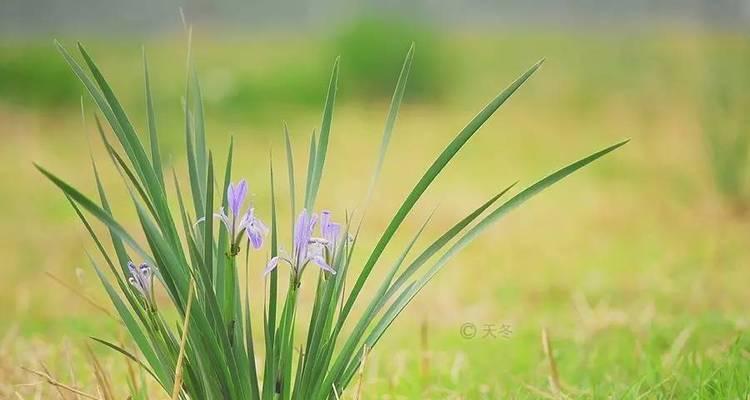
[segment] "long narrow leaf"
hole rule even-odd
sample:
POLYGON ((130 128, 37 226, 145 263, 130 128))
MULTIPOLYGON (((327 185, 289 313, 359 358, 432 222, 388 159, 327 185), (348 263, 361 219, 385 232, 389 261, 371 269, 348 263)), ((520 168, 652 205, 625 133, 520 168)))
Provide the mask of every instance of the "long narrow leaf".
POLYGON ((160 150, 156 124, 156 119, 150 82, 150 78, 146 53, 144 47, 143 55, 145 91, 147 114, 147 119, 149 134, 149 138, 151 150, 152 164, 158 180, 162 187, 164 187, 164 181, 160 150))
POLYGON ((365 203, 368 203, 381 172, 385 159, 385 157, 399 111, 404 94, 414 54, 415 44, 412 43, 406 56, 400 73, 390 105, 389 110, 384 129, 378 156, 366 197, 365 203))
POLYGON ((326 158, 331 127, 333 115, 333 109, 336 95, 338 80, 340 58, 337 57, 334 64, 329 84, 324 107, 317 150, 311 183, 310 191, 306 200, 305 205, 308 210, 312 210, 318 191, 326 158))
POLYGON ((381 236, 361 272, 349 296, 341 314, 341 321, 345 320, 376 263, 401 224, 418 200, 453 157, 473 135, 494 113, 541 65, 543 61, 539 61, 496 97, 479 112, 459 133, 432 164, 407 197, 381 236))

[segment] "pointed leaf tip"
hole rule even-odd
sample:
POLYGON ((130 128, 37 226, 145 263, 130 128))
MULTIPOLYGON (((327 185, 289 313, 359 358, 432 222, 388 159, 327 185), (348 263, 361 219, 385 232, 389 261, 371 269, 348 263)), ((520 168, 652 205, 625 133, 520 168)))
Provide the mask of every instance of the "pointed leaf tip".
POLYGON ((547 58, 542 58, 534 64, 530 69, 530 72, 535 72, 545 63, 546 59, 547 58))

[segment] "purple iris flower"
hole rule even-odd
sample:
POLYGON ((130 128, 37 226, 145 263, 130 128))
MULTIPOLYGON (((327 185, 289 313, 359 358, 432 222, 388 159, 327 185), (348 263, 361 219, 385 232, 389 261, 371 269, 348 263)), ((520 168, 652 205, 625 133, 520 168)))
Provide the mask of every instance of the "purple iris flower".
MULTIPOLYGON (((261 247, 268 230, 265 224, 259 219, 255 215, 254 207, 250 206, 243 216, 239 217, 248 192, 248 183, 243 179, 236 184, 232 183, 228 186, 227 193, 227 199, 229 210, 231 215, 227 215, 223 207, 218 212, 214 214, 214 218, 221 220, 227 230, 233 238, 232 254, 235 255, 239 252, 239 248, 238 244, 240 235, 244 232, 253 248, 257 249, 261 247)), ((197 222, 202 222, 206 218, 202 218, 197 222)))
POLYGON ((334 254, 339 243, 341 229, 341 225, 332 221, 330 215, 330 211, 325 210, 320 213, 320 229, 322 238, 326 241, 325 245, 330 254, 334 254))
POLYGON ((241 219, 239 227, 244 230, 252 246, 256 249, 258 249, 262 246, 264 238, 268 231, 268 229, 254 214, 254 208, 250 208, 241 219))
POLYGON ((332 222, 329 211, 322 211, 320 218, 321 237, 313 237, 314 230, 319 218, 315 213, 310 214, 305 208, 300 214, 295 225, 292 255, 282 255, 274 257, 268 262, 265 274, 271 272, 282 261, 286 262, 293 268, 295 275, 299 275, 308 264, 312 262, 325 271, 333 274, 337 273, 331 266, 341 228, 340 224, 332 222))
POLYGON ((151 266, 145 263, 144 263, 137 267, 134 263, 128 261, 128 267, 130 275, 128 279, 129 283, 150 303, 152 300, 153 272, 151 266))
POLYGON ((232 183, 230 183, 227 190, 227 194, 228 204, 231 211, 234 215, 238 215, 242 206, 247 195, 248 190, 248 186, 246 180, 242 180, 238 182, 236 186, 232 183))

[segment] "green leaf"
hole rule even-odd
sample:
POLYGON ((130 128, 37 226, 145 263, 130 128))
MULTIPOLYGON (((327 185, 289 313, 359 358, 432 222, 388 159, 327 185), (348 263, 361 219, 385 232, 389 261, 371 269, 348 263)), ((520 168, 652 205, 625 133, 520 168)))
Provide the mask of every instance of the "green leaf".
POLYGON ((292 147, 287 124, 284 122, 284 129, 285 143, 287 162, 288 175, 289 183, 290 203, 291 207, 292 235, 294 231, 294 219, 297 215, 296 210, 296 201, 295 197, 296 191, 295 182, 294 163, 292 147))
POLYGON ((157 130, 156 125, 156 120, 150 83, 150 79, 147 59, 145 49, 144 47, 143 52, 144 76, 147 115, 147 119, 153 168, 161 186, 165 188, 159 145, 157 130))
MULTIPOLYGON (((264 307, 264 324, 265 350, 266 357, 262 390, 262 399, 272 399, 275 392, 275 384, 277 377, 277 360, 276 356, 278 351, 277 342, 277 334, 276 321, 278 297, 277 293, 278 287, 278 269, 275 269, 270 272, 267 312, 264 307)), ((275 191, 272 157, 269 157, 270 184, 271 198, 271 231, 270 258, 274 257, 278 255, 278 224, 275 191)))
POLYGON ((402 292, 370 334, 365 344, 370 350, 374 347, 387 329, 406 306, 416 295, 454 255, 475 239, 481 233, 509 212, 527 201, 537 194, 581 168, 622 146, 630 140, 626 140, 601 150, 575 162, 549 175, 530 186, 511 198, 489 214, 467 232, 453 245, 440 258, 420 279, 412 283, 402 292))
MULTIPOLYGON (((199 173, 198 177, 200 182, 206 181, 207 167, 207 163, 206 158, 208 153, 206 143, 206 133, 203 101, 201 88, 194 64, 192 67, 192 80, 194 88, 193 107, 194 118, 195 120, 194 125, 195 133, 194 131, 195 141, 196 165, 199 173)), ((204 190, 208 190, 207 186, 204 190)))
MULTIPOLYGON (((165 194, 153 169, 152 165, 149 161, 142 144, 138 138, 135 130, 111 88, 98 68, 81 44, 79 43, 78 48, 90 70, 114 116, 116 123, 113 128, 119 127, 122 137, 127 143, 132 150, 132 154, 128 153, 130 159, 142 179, 144 186, 148 191, 150 196, 155 203, 163 202, 165 198, 165 194)), ((167 221, 164 215, 159 215, 165 220, 161 222, 167 221)))
POLYGON ((455 155, 472 136, 517 89, 541 66, 542 60, 533 66, 483 108, 459 133, 437 158, 421 178, 407 197, 381 236, 361 272, 342 310, 341 317, 342 321, 346 319, 368 277, 379 258, 403 221, 425 191, 455 155))
MULTIPOLYGON (((213 220, 211 217, 213 214, 213 168, 212 157, 209 155, 209 169, 206 182, 206 189, 207 187, 204 212, 205 219, 202 225, 203 229, 203 255, 205 272, 204 270, 205 277, 211 277, 215 270, 213 257, 214 247, 213 220)), ((230 311, 226 309, 227 305, 225 303, 224 316, 227 320, 231 319, 231 315, 226 312, 230 311)))
POLYGON ((406 86, 414 54, 415 44, 412 43, 406 56, 400 73, 392 99, 390 105, 389 110, 384 129, 377 161, 366 196, 366 203, 369 201, 378 179, 384 163, 385 157, 405 91, 406 86))
POLYGON ((245 340, 246 356, 249 367, 249 373, 248 375, 252 400, 260 399, 260 394, 255 356, 255 347, 253 337, 253 333, 251 311, 251 304, 249 294, 250 293, 249 278, 250 274, 249 269, 249 250, 250 246, 248 241, 246 246, 245 273, 245 296, 244 300, 245 304, 244 310, 244 314, 245 332, 244 330, 245 340))
POLYGON ((59 188, 69 197, 110 228, 113 233, 139 253, 147 262, 154 263, 149 255, 127 232, 120 224, 115 221, 109 213, 105 211, 94 202, 64 181, 37 164, 34 164, 36 168, 59 188))
POLYGON ((147 365, 146 365, 139 359, 134 355, 122 347, 102 339, 94 337, 89 338, 112 349, 122 354, 130 359, 135 362, 144 370, 156 380, 160 380, 156 376, 147 365))
POLYGON ((317 152, 315 158, 315 163, 310 187, 309 196, 306 200, 305 205, 308 211, 312 211, 318 191, 326 158, 331 127, 338 80, 340 59, 338 56, 334 63, 326 97, 320 131, 320 135, 317 147, 317 152))
POLYGON ((104 143, 107 151, 113 163, 118 170, 126 184, 129 181, 131 185, 135 188, 144 203, 155 218, 160 218, 151 200, 146 193, 143 187, 135 176, 122 157, 117 152, 107 139, 100 122, 98 118, 95 117, 97 128, 104 143))
MULTIPOLYGON (((109 226, 108 229, 114 250, 117 257, 120 268, 123 274, 128 274, 127 263, 130 259, 124 246, 123 242, 119 237, 109 226)), ((96 164, 92 155, 91 159, 92 167, 94 174, 98 192, 102 206, 104 212, 112 216, 112 213, 108 202, 107 197, 100 178, 96 164)))
MULTIPOLYGON (((309 156, 308 160, 307 175, 304 208, 308 210, 308 212, 312 212, 311 204, 312 192, 313 181, 314 179, 317 151, 316 152, 317 143, 315 130, 313 130, 311 139, 310 144, 309 156)), ((294 219, 297 216, 293 216, 294 219)))

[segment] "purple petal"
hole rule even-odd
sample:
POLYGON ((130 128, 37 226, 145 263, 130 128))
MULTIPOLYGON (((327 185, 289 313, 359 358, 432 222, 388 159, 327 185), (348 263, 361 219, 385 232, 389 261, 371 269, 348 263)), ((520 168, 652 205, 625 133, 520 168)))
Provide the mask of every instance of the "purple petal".
POLYGON ((320 224, 321 236, 326 237, 326 233, 330 225, 331 221, 330 214, 331 214, 329 210, 323 210, 320 214, 320 224))
POLYGON ((142 277, 146 278, 150 278, 152 273, 152 270, 150 266, 146 263, 142 263, 139 268, 139 271, 142 277))
POLYGON ((151 266, 145 263, 142 263, 139 268, 139 278, 142 286, 147 294, 150 294, 152 285, 152 280, 153 272, 151 266))
POLYGON ((309 220, 309 224, 307 228, 308 232, 307 232, 309 236, 312 236, 316 223, 317 225, 318 218, 318 214, 314 213, 312 213, 309 220))
POLYGON ((233 216, 237 216, 244 201, 248 191, 248 187, 247 182, 243 179, 235 186, 234 184, 230 184, 227 190, 227 194, 228 204, 233 216))
POLYGON ((341 225, 337 223, 330 223, 326 231, 325 238, 329 244, 329 248, 332 252, 334 250, 338 243, 339 238, 341 230, 341 225))
POLYGON ((264 237, 268 231, 267 227, 259 219, 254 216, 254 208, 250 208, 243 217, 240 223, 240 229, 245 229, 245 231, 249 240, 255 249, 261 248, 264 237))
POLYGON ((135 265, 132 261, 129 261, 127 266, 132 277, 133 276, 137 276, 137 269, 135 265))
POLYGON ((267 234, 269 230, 265 224, 260 220, 256 218, 254 220, 254 224, 258 230, 262 232, 265 236, 267 234))
POLYGON ((334 274, 337 272, 332 268, 331 268, 322 256, 315 256, 310 258, 310 261, 317 265, 322 269, 332 274, 334 274))
POLYGON ((298 218, 295 227, 295 233, 294 242, 296 251, 301 250, 305 246, 309 239, 309 228, 310 216, 307 210, 303 209, 298 218))
POLYGON ((258 249, 262 246, 264 237, 263 232, 258 229, 254 227, 253 228, 247 227, 246 232, 247 236, 253 248, 258 249))

